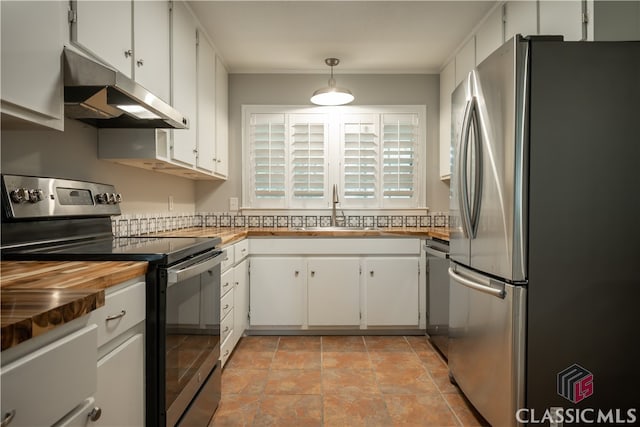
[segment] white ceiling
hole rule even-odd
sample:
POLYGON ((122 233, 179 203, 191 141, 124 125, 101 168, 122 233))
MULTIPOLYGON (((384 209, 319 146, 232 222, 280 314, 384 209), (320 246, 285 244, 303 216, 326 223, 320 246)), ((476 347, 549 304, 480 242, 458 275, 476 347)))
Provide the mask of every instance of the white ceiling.
POLYGON ((232 0, 227 1, 190 1, 190 6, 209 35, 232 73, 324 73, 329 71, 323 60, 328 57, 336 57, 342 60, 335 73, 437 73, 448 57, 464 40, 496 1, 326 1, 291 0, 287 1, 254 1, 232 0))

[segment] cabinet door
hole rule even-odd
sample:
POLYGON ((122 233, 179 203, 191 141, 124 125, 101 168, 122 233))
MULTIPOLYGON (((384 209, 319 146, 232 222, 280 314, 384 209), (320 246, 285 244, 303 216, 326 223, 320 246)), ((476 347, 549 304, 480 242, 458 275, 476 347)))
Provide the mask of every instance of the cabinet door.
POLYGON ((304 263, 303 258, 293 257, 260 257, 251 259, 250 304, 250 322, 252 326, 259 326, 264 325, 301 326, 304 322, 306 300, 304 263))
POLYGON ((134 61, 134 79, 140 84, 165 102, 170 102, 170 14, 168 2, 159 0, 135 0, 133 4, 134 34, 134 61))
POLYGON ((308 260, 307 269, 308 311, 308 322, 309 326, 360 325, 360 287, 359 258, 339 258, 312 258, 308 260))
POLYGON ((137 334, 100 359, 97 366, 98 371, 97 378, 97 392, 95 396, 96 405, 102 409, 102 414, 99 420, 93 423, 97 426, 139 426, 144 425, 144 340, 142 334, 137 334))
POLYGON ((451 174, 451 120, 451 95, 455 87, 455 62, 453 59, 442 71, 440 75, 440 136, 439 153, 440 179, 449 179, 451 174))
POLYGON ((537 28, 538 22, 536 1, 529 0, 525 1, 510 1, 505 4, 505 41, 510 39, 516 34, 521 34, 524 36, 538 34, 537 28))
POLYGON ((480 63, 494 51, 503 44, 503 32, 504 28, 503 21, 503 7, 497 7, 480 27, 476 33, 476 66, 480 63))
POLYGON ((461 83, 467 76, 470 71, 472 71, 476 64, 475 57, 475 37, 472 37, 463 47, 458 53, 455 57, 455 86, 461 83))
POLYGON ((367 315, 366 322, 368 326, 392 326, 407 325, 416 326, 419 322, 419 302, 418 297, 419 291, 418 287, 419 281, 419 259, 415 257, 402 257, 398 258, 371 258, 366 260, 366 268, 363 272, 364 276, 366 297, 366 311, 367 315))
POLYGON ((196 153, 197 124, 196 101, 196 84, 197 80, 196 63, 196 27, 195 22, 185 3, 176 1, 173 5, 172 14, 172 47, 171 51, 172 75, 172 106, 188 118, 188 129, 181 129, 173 130, 173 140, 171 152, 171 159, 190 166, 195 165, 196 153))
POLYGON ((583 39, 583 27, 587 27, 582 21, 582 1, 578 0, 562 1, 549 1, 539 1, 539 20, 540 34, 557 35, 563 35, 565 40, 570 41, 578 41, 583 39))
POLYGON ((63 130, 63 80, 60 55, 63 47, 63 26, 62 15, 65 11, 62 2, 42 1, 2 1, 0 5, 1 9, 1 73, 2 124, 4 128, 8 122, 5 114, 27 121, 59 130, 63 130))
POLYGON ((229 148, 228 133, 228 73, 220 58, 216 56, 215 77, 215 111, 216 123, 215 127, 216 135, 216 174, 226 178, 228 174, 228 152, 229 148))
POLYGON ((75 6, 76 18, 71 27, 71 38, 74 43, 107 63, 128 77, 132 77, 132 57, 133 53, 132 32, 132 1, 105 1, 79 0, 71 4, 75 6))
POLYGON ((216 158, 215 150, 216 140, 215 81, 215 54, 213 48, 205 36, 200 34, 198 38, 197 61, 198 88, 197 93, 198 114, 197 118, 198 132, 197 142, 198 150, 196 165, 199 168, 211 173, 215 172, 216 164, 216 158))
POLYGON ((249 284, 248 275, 248 261, 244 260, 234 268, 234 281, 235 285, 234 294, 234 340, 236 344, 243 334, 248 325, 249 305, 249 295, 248 288, 249 284))

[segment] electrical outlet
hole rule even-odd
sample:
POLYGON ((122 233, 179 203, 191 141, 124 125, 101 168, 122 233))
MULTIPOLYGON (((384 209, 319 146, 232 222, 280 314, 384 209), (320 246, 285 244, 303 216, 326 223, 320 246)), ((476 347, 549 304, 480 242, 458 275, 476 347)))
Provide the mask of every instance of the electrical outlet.
POLYGON ((236 197, 230 197, 229 200, 229 210, 232 212, 234 212, 238 211, 239 208, 238 203, 238 198, 236 197))
POLYGON ((169 195, 168 198, 168 210, 173 212, 174 202, 173 196, 169 195))

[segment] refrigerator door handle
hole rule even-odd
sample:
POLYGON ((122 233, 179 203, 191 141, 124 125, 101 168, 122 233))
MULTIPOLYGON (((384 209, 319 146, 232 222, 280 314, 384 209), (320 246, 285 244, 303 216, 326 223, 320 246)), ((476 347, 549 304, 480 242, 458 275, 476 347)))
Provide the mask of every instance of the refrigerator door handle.
POLYGON ((469 200, 467 178, 468 155, 469 141, 469 134, 474 98, 467 102, 464 116, 460 141, 460 152, 458 158, 458 199, 461 218, 462 231, 465 238, 470 238, 471 229, 469 200))
POLYGON ((482 148, 482 144, 481 127, 479 121, 478 106, 477 99, 475 96, 472 101, 470 126, 473 126, 474 136, 475 136, 474 143, 474 173, 475 173, 473 185, 474 191, 473 196, 473 200, 471 204, 469 224, 471 238, 475 238, 477 234, 480 212, 480 206, 482 198, 483 167, 482 148))
POLYGON ((505 289, 497 289, 477 282, 469 279, 457 273, 451 268, 449 268, 448 271, 450 277, 455 281, 466 287, 503 299, 505 298, 506 294, 505 289))

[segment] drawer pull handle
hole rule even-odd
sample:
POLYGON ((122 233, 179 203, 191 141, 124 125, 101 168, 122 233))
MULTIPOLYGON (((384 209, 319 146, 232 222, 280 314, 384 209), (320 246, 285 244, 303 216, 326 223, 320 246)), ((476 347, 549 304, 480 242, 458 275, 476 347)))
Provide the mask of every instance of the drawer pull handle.
POLYGON ((118 319, 123 317, 126 315, 126 311, 124 310, 122 310, 119 314, 113 315, 106 317, 105 321, 109 321, 118 319))
POLYGON ((229 327, 227 326, 226 326, 223 332, 225 332, 229 331, 229 327))
POLYGON ((100 407, 94 407, 90 412, 88 415, 88 417, 90 420, 94 422, 99 420, 101 416, 102 411, 100 407))
POLYGON ((246 248, 242 248, 244 249, 241 249, 241 252, 246 252, 246 248))
POLYGON ((229 308, 229 304, 227 304, 222 308, 225 310, 229 308))
POLYGON ((15 408, 9 412, 5 413, 4 417, 0 423, 0 427, 5 427, 9 426, 13 419, 14 419, 16 412, 15 408))
POLYGON ((227 282, 223 285, 223 289, 224 288, 228 287, 230 283, 228 282, 227 282))
POLYGON ((224 354, 225 357, 229 355, 230 351, 231 350, 227 349, 224 354))

